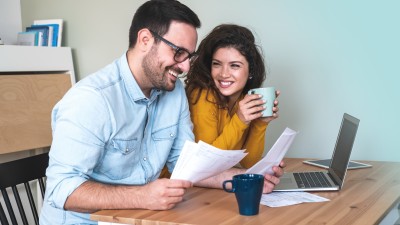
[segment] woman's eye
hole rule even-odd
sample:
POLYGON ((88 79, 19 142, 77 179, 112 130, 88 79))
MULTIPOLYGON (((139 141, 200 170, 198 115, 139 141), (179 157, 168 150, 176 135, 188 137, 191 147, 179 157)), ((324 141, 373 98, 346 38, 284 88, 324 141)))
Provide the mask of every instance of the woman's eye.
POLYGON ((212 66, 215 67, 221 65, 217 62, 212 62, 212 66))

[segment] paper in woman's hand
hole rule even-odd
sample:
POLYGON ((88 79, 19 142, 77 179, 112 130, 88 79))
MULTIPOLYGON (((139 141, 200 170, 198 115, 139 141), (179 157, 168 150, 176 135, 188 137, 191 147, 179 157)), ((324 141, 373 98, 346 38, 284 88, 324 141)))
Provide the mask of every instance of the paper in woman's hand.
POLYGON ((297 132, 287 127, 272 147, 265 157, 264 157, 252 167, 247 170, 246 173, 250 173, 261 174, 263 175, 268 174, 273 175, 274 173, 272 169, 273 166, 278 166, 279 164, 282 160, 292 143, 297 133, 297 132))

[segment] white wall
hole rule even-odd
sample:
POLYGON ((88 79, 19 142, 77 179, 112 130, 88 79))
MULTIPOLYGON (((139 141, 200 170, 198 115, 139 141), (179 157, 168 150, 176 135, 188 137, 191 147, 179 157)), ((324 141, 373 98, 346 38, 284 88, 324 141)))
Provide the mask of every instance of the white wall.
MULTIPOLYGON (((331 155, 336 139, 342 115, 346 112, 362 119, 351 159, 400 161, 400 144, 397 140, 400 126, 400 108, 396 105, 400 97, 399 84, 399 72, 400 32, 398 28, 400 2, 393 0, 350 1, 286 0, 277 1, 267 0, 221 0, 217 1, 207 0, 181 0, 198 14, 203 24, 199 32, 200 39, 215 26, 221 23, 235 23, 249 27, 255 32, 259 43, 263 48, 269 70, 268 80, 263 85, 273 85, 281 90, 280 103, 280 118, 272 123, 268 129, 266 146, 268 150, 286 126, 300 131, 287 156, 302 157, 327 158, 331 155)), ((98 0, 71 0, 67 1, 55 0, 21 0, 23 24, 27 26, 35 19, 63 18, 66 22, 64 32, 64 44, 73 48, 78 80, 99 69, 121 55, 126 50, 128 43, 128 30, 135 9, 145 1, 120 0, 116 1, 98 0)))
POLYGON ((17 33, 21 31, 22 31, 21 23, 21 11, 20 0, 0 0, 0 37, 2 41, 3 39, 4 44, 16 44, 17 42, 17 33))

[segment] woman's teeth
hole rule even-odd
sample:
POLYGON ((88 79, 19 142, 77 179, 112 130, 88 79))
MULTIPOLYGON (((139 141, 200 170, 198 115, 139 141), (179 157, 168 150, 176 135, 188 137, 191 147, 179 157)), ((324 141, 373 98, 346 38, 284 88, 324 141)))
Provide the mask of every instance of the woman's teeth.
POLYGON ((223 87, 227 86, 229 86, 234 82, 220 81, 220 82, 221 86, 225 86, 223 87))

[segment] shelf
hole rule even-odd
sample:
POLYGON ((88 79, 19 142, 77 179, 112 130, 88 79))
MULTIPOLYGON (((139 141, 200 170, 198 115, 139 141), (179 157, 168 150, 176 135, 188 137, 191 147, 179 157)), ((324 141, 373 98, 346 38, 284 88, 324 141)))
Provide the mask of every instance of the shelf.
POLYGON ((0 74, 21 73, 25 74, 30 73, 63 73, 70 74, 72 85, 76 82, 73 63, 71 47, 47 47, 29 46, 7 45, 2 45, 0 48, 0 74))
POLYGON ((51 112, 54 106, 75 82, 75 76, 71 51, 70 47, 46 47, 28 46, 2 45, 0 48, 0 148, 0 154, 6 154, 17 153, 50 146, 52 141, 51 124, 51 112))

